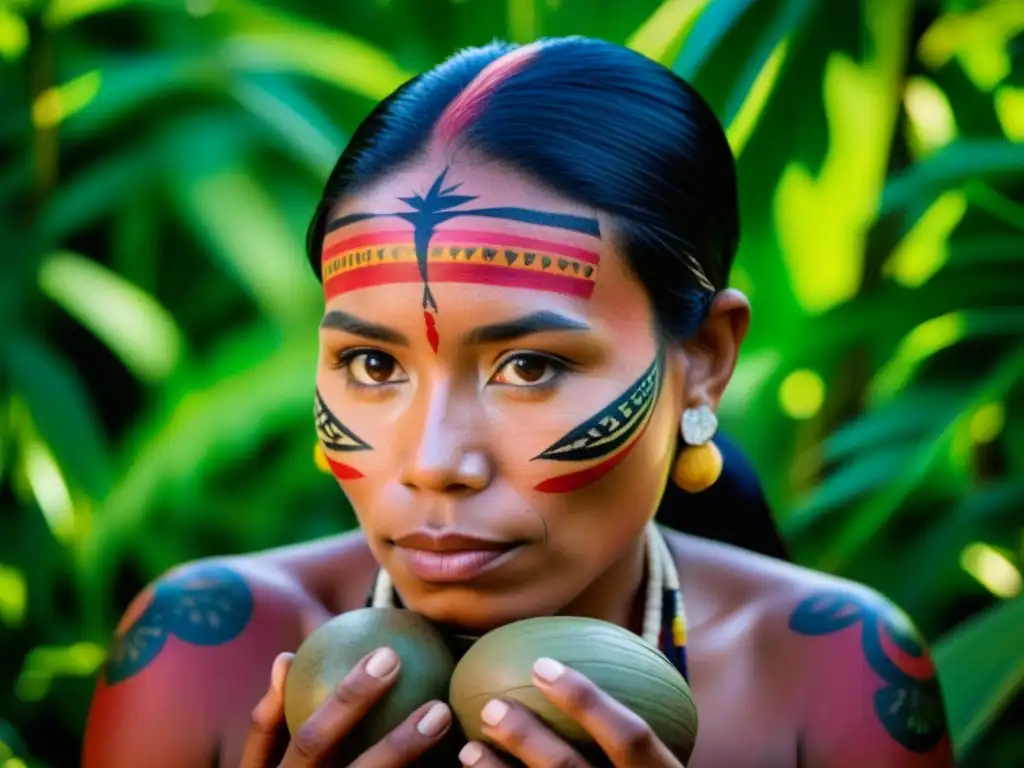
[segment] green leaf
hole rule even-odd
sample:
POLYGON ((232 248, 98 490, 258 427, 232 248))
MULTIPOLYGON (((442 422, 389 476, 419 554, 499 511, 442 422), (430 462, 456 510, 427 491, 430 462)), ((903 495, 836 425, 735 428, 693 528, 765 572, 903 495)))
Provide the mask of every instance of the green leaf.
POLYGON ((647 20, 631 34, 626 43, 627 47, 667 66, 671 65, 688 38, 695 24, 709 4, 711 0, 665 0, 651 15, 647 20))
POLYGON ((319 287, 310 270, 300 233, 291 227, 277 204, 250 173, 241 168, 228 168, 187 180, 176 192, 176 200, 185 221, 207 245, 221 267, 243 287, 262 311, 282 323, 309 320, 321 301, 319 287))
POLYGON ((750 7, 754 5, 754 0, 717 0, 708 4, 706 9, 695 22, 685 45, 672 67, 673 71, 685 79, 690 80, 694 78, 726 35, 750 7))
POLYGON ((374 100, 381 100, 413 75, 398 65, 385 51, 365 41, 339 30, 253 5, 225 0, 217 3, 217 12, 230 21, 230 32, 226 39, 223 54, 232 66, 251 72, 286 72, 305 75, 374 100))
POLYGON ((906 170, 890 179, 883 192, 879 210, 880 215, 886 215, 911 208, 923 200, 929 200, 945 190, 973 179, 1013 179, 1024 173, 1024 145, 1007 141, 977 139, 979 140, 959 140, 938 150, 923 161, 913 164, 906 170))
POLYGON ((26 403, 39 436, 51 450, 66 475, 94 500, 102 499, 109 486, 111 476, 108 450, 95 409, 80 377, 67 361, 35 336, 20 332, 10 339, 5 351, 5 361, 11 381, 13 391, 26 403))
POLYGON ((781 524, 788 535, 797 535, 830 512, 892 482, 899 474, 901 468, 914 453, 917 447, 916 443, 906 442, 899 444, 886 443, 831 472, 825 480, 816 488, 807 501, 793 509, 784 519, 781 524))
POLYGON ((1024 687, 1024 655, 1020 641, 1024 634, 1024 598, 1019 597, 1002 603, 980 615, 969 620, 934 643, 933 653, 943 686, 951 735, 958 759, 963 759, 989 726, 1024 687))
POLYGON ((823 553, 817 567, 834 573, 855 554, 896 514, 900 507, 926 476, 940 456, 944 455, 959 426, 973 415, 980 406, 1003 399, 1008 391, 1024 376, 1024 346, 1010 349, 992 372, 978 381, 971 395, 959 409, 945 415, 930 438, 922 442, 919 448, 902 467, 892 483, 888 485, 845 519, 839 532, 823 553))
POLYGON ((143 110, 158 100, 173 97, 184 100, 183 96, 195 93, 215 93, 224 91, 229 83, 229 72, 221 60, 208 53, 176 52, 170 53, 162 52, 102 59, 96 62, 100 72, 101 87, 95 98, 84 108, 73 115, 62 125, 61 134, 64 140, 92 139, 117 121, 143 110))
POLYGON ((319 109, 286 81, 282 79, 263 78, 258 81, 254 78, 239 77, 231 87, 231 93, 243 106, 266 126, 277 141, 319 178, 327 178, 345 145, 345 138, 319 109))
POLYGON ((65 180, 45 208, 39 224, 39 232, 46 241, 54 244, 112 211, 130 195, 138 193, 153 183, 153 170, 157 158, 151 145, 143 143, 120 148, 115 152, 97 159, 83 170, 65 180))
POLYGON ((863 413, 853 420, 835 430, 824 442, 824 459, 833 462, 851 458, 855 454, 874 452, 878 447, 897 441, 905 441, 918 438, 932 428, 943 415, 962 404, 963 398, 958 392, 947 387, 930 390, 918 389, 901 393, 899 397, 877 408, 863 413))
POLYGON ((184 344, 182 334, 173 317, 155 298, 101 265, 80 255, 66 251, 52 254, 41 265, 39 279, 42 291, 105 343, 133 374, 147 382, 154 382, 169 376, 179 364, 184 344))
POLYGON ((168 396, 168 401, 152 411, 148 419, 140 425, 137 436, 123 446, 121 464, 126 468, 103 505, 96 510, 90 534, 82 549, 83 598, 89 620, 103 626, 104 597, 112 586, 110 580, 125 546, 133 535, 141 535, 156 504, 175 487, 202 487, 205 477, 223 464, 249 462, 267 436, 308 419, 311 441, 313 436, 312 402, 318 342, 315 330, 302 329, 293 336, 283 336, 279 329, 260 324, 230 341, 211 358, 205 372, 196 371, 188 387, 178 383, 168 396))
MULTIPOLYGON (((754 47, 747 55, 743 69, 733 85, 727 100, 725 110, 719 117, 724 124, 730 126, 752 94, 752 88, 771 59, 785 42, 789 38, 804 25, 816 7, 817 0, 786 0, 781 9, 768 26, 764 28, 754 47)), ((769 90, 755 95, 764 104, 770 96, 770 84, 769 90)))

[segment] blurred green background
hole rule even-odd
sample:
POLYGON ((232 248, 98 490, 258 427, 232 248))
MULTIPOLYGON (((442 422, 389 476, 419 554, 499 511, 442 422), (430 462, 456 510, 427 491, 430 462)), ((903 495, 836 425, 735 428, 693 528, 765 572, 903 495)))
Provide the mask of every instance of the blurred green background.
POLYGON ((0 373, 0 768, 76 765, 87 704, 108 635, 131 596, 166 567, 200 556, 254 550, 336 533, 354 522, 333 481, 314 469, 311 407, 320 290, 303 257, 304 230, 324 180, 348 136, 377 99, 455 50, 499 36, 525 42, 539 35, 586 34, 630 45, 690 78, 718 112, 738 156, 744 236, 733 283, 753 300, 754 326, 723 410, 724 426, 752 456, 800 563, 863 581, 904 606, 935 649, 962 765, 1024 766, 1024 601, 1020 595, 1024 542, 1024 67, 1024 2, 953 0, 392 0, 147 0, 8 0, 0 5, 0 373))

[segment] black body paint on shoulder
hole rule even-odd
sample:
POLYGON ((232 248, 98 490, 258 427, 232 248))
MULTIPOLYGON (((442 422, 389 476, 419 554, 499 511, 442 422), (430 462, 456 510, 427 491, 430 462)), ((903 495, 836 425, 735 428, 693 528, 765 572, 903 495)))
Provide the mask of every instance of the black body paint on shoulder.
POLYGON ((948 731, 940 688, 934 666, 927 656, 922 638, 902 613, 879 602, 872 603, 839 590, 827 590, 811 596, 801 602, 790 617, 789 626, 792 631, 805 636, 821 636, 841 631, 860 623, 862 649, 869 666, 887 684, 874 695, 874 706, 877 717, 891 737, 910 751, 923 754, 933 749, 948 731))
POLYGON ((253 612, 253 596, 244 579, 233 570, 222 565, 204 564, 189 568, 156 584, 146 607, 125 631, 114 638, 105 667, 106 683, 112 686, 139 673, 155 660, 171 635, 188 644, 207 646, 221 645, 235 639, 249 623, 253 612))

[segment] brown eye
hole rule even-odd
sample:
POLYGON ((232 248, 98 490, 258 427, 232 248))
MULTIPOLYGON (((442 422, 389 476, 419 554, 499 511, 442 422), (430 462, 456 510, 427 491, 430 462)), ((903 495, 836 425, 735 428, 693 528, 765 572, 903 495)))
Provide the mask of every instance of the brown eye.
POLYGON ((377 351, 365 351, 352 356, 347 363, 349 374, 356 383, 365 386, 375 386, 384 384, 401 382, 406 380, 403 369, 391 355, 377 351))
POLYGON ((496 383, 512 386, 525 387, 537 386, 545 384, 552 380, 564 370, 566 366, 553 358, 536 354, 521 354, 510 358, 502 366, 493 380, 496 383))

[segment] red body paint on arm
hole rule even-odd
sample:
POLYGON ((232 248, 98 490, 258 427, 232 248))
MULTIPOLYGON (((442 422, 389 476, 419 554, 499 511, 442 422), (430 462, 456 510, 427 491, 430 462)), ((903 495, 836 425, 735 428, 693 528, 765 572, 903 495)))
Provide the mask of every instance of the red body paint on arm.
POLYGON ((947 768, 954 764, 939 685, 931 657, 913 626, 900 611, 880 598, 834 589, 821 591, 804 599, 789 618, 789 627, 798 637, 797 657, 805 661, 806 698, 803 703, 805 744, 808 765, 844 768, 875 766, 882 768, 947 768))

